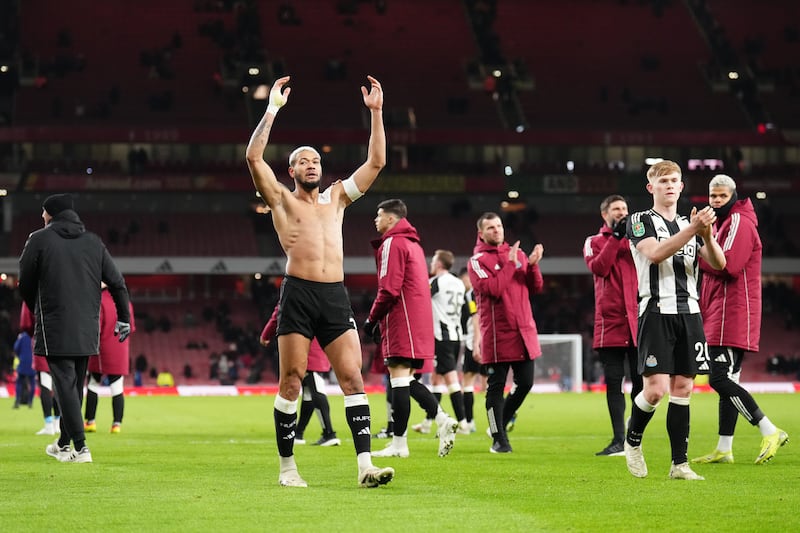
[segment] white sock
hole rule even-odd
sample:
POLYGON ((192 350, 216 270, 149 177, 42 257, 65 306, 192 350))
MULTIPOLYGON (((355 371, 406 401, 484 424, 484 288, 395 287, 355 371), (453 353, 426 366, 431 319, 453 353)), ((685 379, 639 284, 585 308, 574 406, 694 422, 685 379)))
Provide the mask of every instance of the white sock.
POLYGON ((634 401, 641 410, 645 412, 651 412, 655 411, 658 406, 658 403, 654 405, 650 404, 645 398, 643 392, 639 392, 634 399, 634 401))
POLYGON ((767 416, 765 416, 759 421, 758 426, 762 436, 764 437, 772 435, 778 431, 777 427, 769 420, 767 416))
POLYGON ((399 449, 403 449, 407 448, 407 436, 400 436, 394 435, 393 437, 392 446, 395 448, 399 449))
POLYGON ((297 468, 294 457, 295 456, 285 457, 280 456, 280 472, 283 473, 292 470, 296 470, 297 468))
POLYGON ((364 470, 373 466, 371 459, 371 455, 370 452, 362 452, 357 455, 357 460, 359 472, 365 471, 364 470))
POLYGON ((717 450, 721 452, 728 452, 732 451, 733 436, 726 436, 720 435, 718 441, 717 450))

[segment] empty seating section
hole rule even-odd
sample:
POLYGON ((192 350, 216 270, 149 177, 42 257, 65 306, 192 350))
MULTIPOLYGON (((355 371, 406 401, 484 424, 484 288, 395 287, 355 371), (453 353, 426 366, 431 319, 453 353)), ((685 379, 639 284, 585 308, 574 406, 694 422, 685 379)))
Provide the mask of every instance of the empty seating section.
POLYGON ((759 96, 778 127, 783 129, 800 127, 800 118, 796 112, 798 95, 800 95, 800 65, 797 59, 800 54, 800 40, 797 35, 800 18, 800 4, 793 2, 762 2, 757 5, 719 0, 708 1, 710 11, 723 29, 726 37, 742 61, 750 64, 759 80, 763 82, 762 87, 773 86, 773 90, 762 90, 759 96))
POLYGON ((761 49, 763 53, 757 53, 759 66, 767 69, 782 68, 797 63, 796 59, 800 42, 787 39, 786 29, 793 25, 796 31, 800 15, 800 5, 794 2, 761 2, 757 5, 721 0, 709 0, 707 3, 712 14, 723 30, 727 39, 743 60, 747 55, 747 41, 754 41, 755 47, 761 49), (761 44, 755 44, 757 40, 761 44))
MULTIPOLYGON (((138 2, 135 9, 123 1, 55 3, 33 0, 22 7, 22 50, 44 67, 59 58, 82 58, 84 68, 58 76, 50 74, 44 87, 23 86, 18 93, 17 117, 28 124, 101 120, 105 111, 117 122, 129 124, 207 124, 246 125, 243 97, 223 98, 211 77, 219 70, 223 51, 198 29, 203 23, 222 18, 227 31, 235 28, 233 13, 195 13, 192 0, 138 2), (158 76, 140 61, 143 54, 169 49, 162 60, 174 77, 158 76), (150 99, 170 93, 172 98, 169 113, 151 110, 150 99), (57 38, 61 30, 68 30, 72 44, 58 47, 57 38), (117 86, 119 102, 111 103, 111 87, 117 86), (169 48, 175 34, 180 35, 181 47, 169 48), (87 27, 85 16, 89 11, 97 24, 87 27)), ((493 102, 481 92, 468 88, 465 65, 478 55, 461 1, 445 0, 434 3, 414 0, 392 3, 389 14, 379 17, 371 5, 362 5, 358 14, 350 16, 337 15, 335 1, 296 5, 300 26, 279 26, 276 6, 259 5, 262 44, 269 62, 281 61, 297 86, 284 120, 288 128, 360 128, 366 125, 359 87, 369 73, 379 78, 387 88, 386 122, 403 124, 410 108, 422 128, 499 127, 493 102), (326 64, 329 59, 341 60, 347 69, 344 81, 325 81, 326 64), (297 41, 306 39, 323 43, 324 55, 318 46, 299 46, 297 41), (448 106, 459 101, 462 111, 448 112, 448 106)))
POLYGON ((421 0, 389 2, 386 15, 377 15, 373 5, 361 3, 357 14, 344 16, 337 13, 335 2, 295 3, 295 10, 302 23, 298 26, 282 26, 277 24, 276 10, 262 8, 260 12, 264 45, 270 58, 283 60, 287 74, 291 74, 296 87, 291 96, 291 107, 287 107, 285 120, 298 127, 363 127, 361 96, 357 86, 366 83, 366 74, 376 76, 386 88, 385 117, 413 108, 419 128, 498 127, 499 123, 492 102, 482 92, 469 89, 465 69, 466 61, 476 58, 477 52, 462 2, 458 0, 440 0, 436 2, 421 0), (345 80, 325 82, 324 75, 327 62, 332 59, 342 61, 346 70, 345 80), (467 100, 468 113, 447 113, 448 102, 453 98, 467 100), (321 47, 300 45, 305 40, 323 43, 321 47))
MULTIPOLYGON (((252 221, 244 214, 161 213, 157 214, 139 213, 96 213, 88 212, 79 214, 89 230, 97 234, 103 239, 112 255, 116 257, 135 256, 244 256, 253 257, 259 255, 252 221)), ((38 214, 26 214, 15 217, 9 252, 13 255, 19 254, 30 232, 42 227, 42 220, 38 214)))
POLYGON ((649 3, 582 0, 567 3, 552 0, 541 2, 498 2, 495 29, 500 37, 502 49, 509 61, 520 57, 535 80, 536 90, 518 93, 532 128, 550 127, 569 128, 589 127, 595 129, 635 128, 662 129, 675 127, 717 129, 746 127, 742 113, 732 94, 713 94, 704 80, 699 65, 708 62, 711 56, 709 48, 685 6, 680 2, 670 3, 659 17, 654 14, 649 3))
POLYGON ((800 379, 800 376, 769 372, 767 368, 767 363, 773 356, 780 355, 787 360, 800 356, 800 337, 795 330, 789 329, 785 326, 786 318, 779 313, 765 311, 762 317, 762 327, 759 353, 746 353, 741 377, 741 381, 788 381, 800 379))
MULTIPOLYGON (((174 376, 177 384, 188 384, 209 382, 209 357, 212 353, 221 354, 231 350, 231 342, 225 340, 214 320, 208 321, 203 318, 203 311, 207 306, 215 310, 219 300, 199 300, 177 303, 154 303, 137 301, 137 296, 134 291, 132 298, 135 307, 137 331, 131 336, 131 360, 141 353, 146 355, 150 367, 159 370, 169 370, 174 376), (192 367, 194 377, 190 380, 183 378, 183 368, 188 364, 192 367), (167 332, 158 323, 166 319, 171 324, 167 332), (185 322, 186 311, 191 311, 193 319, 190 325, 185 322), (148 329, 147 321, 153 321, 148 329)), ((249 325, 257 324, 259 334, 263 324, 254 305, 247 301, 239 300, 226 301, 230 309, 231 324, 244 329, 249 325)), ((266 382, 273 382, 276 378, 268 371, 261 376, 266 382)), ((240 377, 239 383, 243 383, 246 375, 246 371, 240 377)))
POLYGON ((43 88, 24 86, 18 91, 17 115, 26 125, 53 122, 56 108, 60 108, 58 121, 68 123, 89 123, 103 119, 104 112, 117 123, 133 125, 207 124, 224 125, 247 124, 241 97, 227 103, 217 91, 213 78, 215 72, 219 72, 222 52, 218 46, 197 30, 202 23, 222 18, 227 29, 233 29, 233 15, 229 13, 201 13, 194 10, 194 0, 142 1, 131 4, 122 0, 53 2, 32 0, 24 2, 21 9, 21 51, 32 61, 38 62, 40 69, 56 60, 74 62, 79 58, 85 64, 81 70, 71 70, 60 76, 51 71, 43 88), (169 112, 153 110, 150 99, 164 97, 171 92, 169 112), (162 75, 156 75, 156 68, 143 65, 142 56, 149 54, 162 65, 162 75), (59 46, 58 37, 63 30, 72 44, 59 46), (78 106, 84 107, 80 117, 75 115, 78 106), (181 42, 172 43, 176 34, 181 42), (112 97, 112 86, 119 92, 112 97))
MULTIPOLYGON (((531 128, 643 129, 674 128, 732 129, 749 127, 733 93, 713 93, 702 72, 712 58, 710 48, 684 3, 667 2, 656 12, 652 3, 586 0, 568 2, 546 0, 534 2, 497 2, 494 28, 507 61, 521 61, 535 81, 535 90, 519 90, 519 96, 531 128)), ((224 95, 219 77, 224 51, 200 26, 217 21, 229 35, 228 52, 243 35, 237 28, 237 12, 196 12, 194 0, 139 1, 134 8, 121 0, 60 2, 27 0, 21 8, 21 49, 28 62, 37 61, 41 67, 59 62, 64 73, 50 72, 42 88, 25 83, 18 92, 17 120, 27 124, 92 122, 111 118, 118 123, 134 125, 197 125, 244 126, 248 123, 245 99, 235 92, 224 95), (153 110, 153 101, 170 94, 169 112, 153 110), (147 57, 164 68, 144 65, 147 57), (68 45, 58 36, 65 31, 69 34, 68 45), (86 13, 91 13, 92 26, 87 24, 86 13)), ((419 129, 501 128, 494 102, 480 89, 469 89, 466 65, 480 56, 463 1, 457 0, 389 2, 386 14, 377 14, 374 4, 359 2, 355 14, 339 14, 336 1, 293 3, 299 25, 280 25, 277 4, 256 4, 261 43, 267 62, 292 75, 295 88, 281 125, 286 128, 365 128, 367 118, 358 89, 368 73, 377 76, 386 86, 385 116, 389 127, 407 127, 410 108, 419 129), (342 64, 339 80, 326 77, 329 60, 342 64)), ((754 9, 716 0, 711 8, 739 49, 747 36, 764 35, 767 41, 761 63, 766 70, 791 66, 799 44, 787 42, 776 20, 797 20, 798 6, 772 2, 754 9)), ((762 96, 777 114, 791 101, 785 86, 762 96)))

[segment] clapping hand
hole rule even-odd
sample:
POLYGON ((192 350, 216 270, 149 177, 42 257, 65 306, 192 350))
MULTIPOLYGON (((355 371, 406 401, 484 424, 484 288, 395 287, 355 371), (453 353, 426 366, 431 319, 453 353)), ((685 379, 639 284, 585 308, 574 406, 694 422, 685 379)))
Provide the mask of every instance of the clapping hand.
POLYGON ((543 255, 543 245, 539 243, 535 245, 533 249, 528 258, 529 265, 534 265, 538 263, 541 259, 543 255))
POLYGON ((628 217, 626 216, 612 224, 612 233, 613 237, 619 240, 623 239, 626 235, 627 227, 627 223, 628 217))
POLYGON ((693 207, 690 215, 690 219, 695 228, 697 234, 705 240, 712 238, 712 227, 717 218, 714 209, 707 205, 706 207, 698 211, 696 207, 693 207))

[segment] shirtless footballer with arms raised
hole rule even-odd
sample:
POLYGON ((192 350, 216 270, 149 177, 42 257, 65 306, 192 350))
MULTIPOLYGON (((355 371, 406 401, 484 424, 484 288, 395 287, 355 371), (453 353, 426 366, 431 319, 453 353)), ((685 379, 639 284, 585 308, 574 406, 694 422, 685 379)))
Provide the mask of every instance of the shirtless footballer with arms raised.
POLYGON ((274 227, 287 257, 286 275, 281 288, 277 335, 280 361, 279 392, 275 399, 274 414, 280 463, 279 481, 282 486, 307 487, 306 482, 299 475, 293 453, 293 447, 297 417, 297 404, 311 339, 316 336, 331 362, 345 397, 346 418, 351 430, 357 455, 359 486, 374 487, 388 483, 395 476, 392 468, 379 468, 372 465, 370 451, 370 412, 361 374, 362 357, 358 332, 344 284, 342 223, 345 208, 364 194, 386 164, 386 140, 382 114, 383 94, 379 81, 368 75, 369 89, 361 87, 363 101, 371 115, 371 130, 366 161, 346 180, 335 182, 323 192, 319 190, 322 174, 321 156, 313 147, 301 146, 290 154, 288 173, 295 183, 294 190, 290 190, 279 182, 263 156, 277 112, 286 104, 291 88, 285 86, 291 78, 287 76, 275 81, 270 93, 267 109, 252 135, 246 151, 247 162, 255 186, 272 213, 274 227))

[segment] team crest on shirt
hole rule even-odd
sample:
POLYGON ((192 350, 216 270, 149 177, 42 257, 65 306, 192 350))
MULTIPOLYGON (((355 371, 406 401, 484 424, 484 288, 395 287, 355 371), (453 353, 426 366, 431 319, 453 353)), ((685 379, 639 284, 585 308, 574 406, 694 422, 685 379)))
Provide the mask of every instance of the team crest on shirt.
POLYGON ((645 233, 645 228, 643 223, 641 222, 637 222, 632 225, 632 231, 634 236, 637 237, 642 237, 645 233))
POLYGON ((656 367, 658 363, 657 359, 655 355, 649 354, 651 355, 648 355, 645 361, 645 366, 651 368, 656 367))

